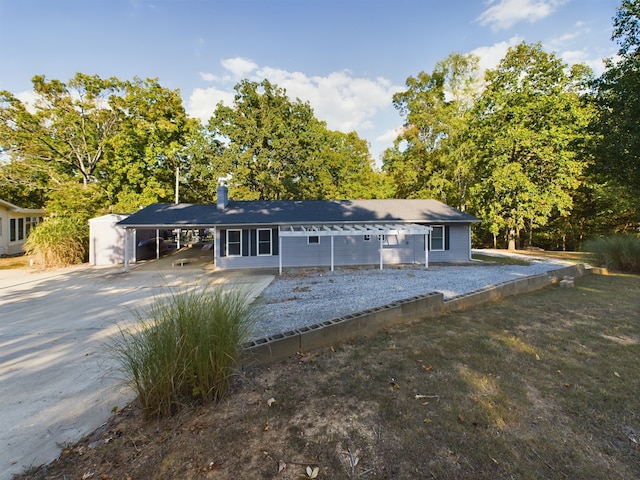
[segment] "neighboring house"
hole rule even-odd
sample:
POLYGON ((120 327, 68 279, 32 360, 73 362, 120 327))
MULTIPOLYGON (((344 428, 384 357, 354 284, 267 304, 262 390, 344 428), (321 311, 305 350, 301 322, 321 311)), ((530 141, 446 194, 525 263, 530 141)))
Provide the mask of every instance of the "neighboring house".
POLYGON ((43 214, 43 210, 39 209, 33 209, 21 208, 6 201, 0 199, 0 256, 5 256, 18 255, 22 253, 25 241, 31 229, 37 224, 42 221, 43 214))
MULTIPOLYGON (((216 205, 187 204, 153 204, 118 222, 130 235, 137 230, 196 229, 214 229, 213 259, 217 268, 226 269, 257 268, 279 268, 317 266, 327 267, 357 265, 415 264, 434 262, 463 262, 471 259, 471 224, 480 221, 475 217, 434 200, 284 201, 227 201, 227 187, 218 187, 218 201, 216 205)), ((125 269, 133 257, 132 252, 125 251, 125 269)))

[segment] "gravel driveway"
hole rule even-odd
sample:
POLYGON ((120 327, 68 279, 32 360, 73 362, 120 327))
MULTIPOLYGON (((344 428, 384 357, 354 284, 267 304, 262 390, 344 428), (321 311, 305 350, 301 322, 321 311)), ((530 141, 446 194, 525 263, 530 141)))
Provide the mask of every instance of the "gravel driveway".
POLYGON ((374 267, 354 268, 339 268, 334 271, 324 270, 302 270, 279 276, 264 290, 256 303, 258 320, 255 327, 254 338, 261 338, 390 303, 402 299, 435 291, 443 293, 445 299, 518 278, 535 275, 566 266, 567 262, 545 260, 532 260, 531 265, 511 265, 482 263, 459 266, 431 266, 427 269, 418 265, 399 268, 387 268, 380 270, 374 267))

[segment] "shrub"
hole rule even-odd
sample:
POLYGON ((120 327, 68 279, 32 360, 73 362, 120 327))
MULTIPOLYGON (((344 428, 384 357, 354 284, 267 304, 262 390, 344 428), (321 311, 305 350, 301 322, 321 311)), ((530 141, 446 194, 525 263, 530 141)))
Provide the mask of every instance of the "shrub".
POLYGON ((88 226, 83 222, 73 217, 61 216, 55 216, 47 219, 38 225, 30 232, 25 245, 25 252, 34 258, 35 262, 44 268, 61 267, 84 262, 88 256, 88 226))
POLYGON ((616 271, 631 273, 640 273, 640 238, 629 235, 616 235, 608 237, 595 239, 586 242, 585 250, 594 253, 595 259, 598 265, 603 266, 616 271))
POLYGON ((135 312, 137 322, 133 327, 120 329, 120 334, 109 347, 119 363, 126 383, 136 392, 145 416, 150 417, 168 416, 177 411, 183 405, 197 401, 204 403, 217 401, 228 392, 242 346, 247 341, 251 326, 251 314, 246 294, 219 289, 204 288, 187 291, 173 292, 166 298, 157 298, 147 312, 135 312))

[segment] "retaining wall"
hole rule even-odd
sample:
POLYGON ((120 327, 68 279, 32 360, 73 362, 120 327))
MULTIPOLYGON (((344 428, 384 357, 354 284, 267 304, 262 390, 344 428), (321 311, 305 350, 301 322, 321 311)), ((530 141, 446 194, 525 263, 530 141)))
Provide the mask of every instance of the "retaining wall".
POLYGON ((296 354, 337 344, 358 337, 375 333, 386 327, 437 316, 445 313, 464 310, 482 304, 499 300, 511 296, 532 292, 556 284, 566 276, 577 277, 592 274, 607 274, 606 269, 596 268, 588 268, 581 264, 548 271, 547 273, 513 280, 487 287, 445 300, 443 294, 435 292, 408 298, 378 307, 263 338, 251 342, 245 346, 242 356, 242 367, 278 361, 296 354))

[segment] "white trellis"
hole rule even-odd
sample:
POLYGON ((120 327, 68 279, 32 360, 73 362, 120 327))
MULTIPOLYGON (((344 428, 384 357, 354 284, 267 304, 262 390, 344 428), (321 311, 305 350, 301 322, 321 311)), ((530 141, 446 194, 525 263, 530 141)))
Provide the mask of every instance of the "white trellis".
POLYGON ((380 242, 380 269, 382 270, 384 265, 383 260, 383 239, 385 235, 397 235, 401 234, 410 235, 424 235, 425 255, 425 267, 428 268, 428 236, 432 231, 432 227, 424 225, 414 224, 393 224, 382 223, 378 224, 311 224, 283 225, 279 227, 279 272, 282 273, 283 265, 283 252, 282 237, 304 237, 319 236, 330 237, 331 270, 334 271, 334 237, 339 236, 370 235, 377 235, 380 242))

